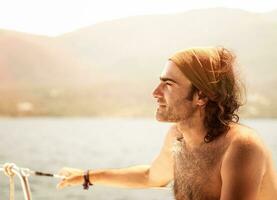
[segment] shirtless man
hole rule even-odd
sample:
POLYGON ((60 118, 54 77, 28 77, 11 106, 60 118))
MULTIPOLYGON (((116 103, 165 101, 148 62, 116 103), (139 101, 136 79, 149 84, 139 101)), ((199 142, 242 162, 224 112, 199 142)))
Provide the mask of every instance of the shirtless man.
MULTIPOLYGON (((168 132, 160 153, 151 165, 143 165, 120 169, 90 170, 88 177, 91 183, 122 187, 140 188, 163 187, 174 179, 174 193, 176 200, 272 200, 277 199, 277 179, 271 155, 254 130, 238 123, 238 117, 236 113, 240 105, 239 85, 234 72, 234 55, 226 48, 210 47, 204 48, 193 48, 180 51, 171 56, 165 66, 160 78, 160 82, 153 92, 153 96, 157 99, 158 107, 156 113, 156 120, 174 123, 168 132)), ((59 173, 67 177, 58 184, 58 188, 63 188, 67 186, 80 185, 84 182, 84 170, 64 168, 59 173)))

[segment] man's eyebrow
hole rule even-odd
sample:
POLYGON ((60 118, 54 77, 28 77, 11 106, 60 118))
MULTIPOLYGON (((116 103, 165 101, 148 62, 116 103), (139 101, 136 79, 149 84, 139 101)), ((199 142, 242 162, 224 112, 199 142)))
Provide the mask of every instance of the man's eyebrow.
POLYGON ((166 81, 170 81, 175 83, 178 84, 177 81, 174 80, 170 78, 164 77, 160 77, 160 80, 164 82, 166 81))

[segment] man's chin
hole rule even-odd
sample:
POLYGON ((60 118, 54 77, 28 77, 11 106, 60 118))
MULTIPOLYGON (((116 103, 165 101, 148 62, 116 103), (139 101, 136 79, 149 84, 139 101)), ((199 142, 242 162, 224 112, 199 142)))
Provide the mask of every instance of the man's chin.
POLYGON ((156 120, 160 122, 176 122, 176 120, 171 120, 168 116, 164 116, 157 113, 156 114, 156 120))
POLYGON ((167 120, 163 118, 157 117, 156 116, 156 120, 160 122, 167 122, 167 120))

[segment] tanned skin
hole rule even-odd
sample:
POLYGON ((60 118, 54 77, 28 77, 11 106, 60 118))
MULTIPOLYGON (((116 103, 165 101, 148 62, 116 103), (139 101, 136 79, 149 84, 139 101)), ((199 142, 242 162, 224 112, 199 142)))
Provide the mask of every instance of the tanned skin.
MULTIPOLYGON (((183 74, 173 62, 168 61, 161 75, 159 84, 153 92, 153 96, 157 99, 158 106, 156 114, 156 119, 160 121, 169 122, 173 123, 166 135, 163 146, 159 154, 150 165, 142 165, 119 169, 113 169, 91 170, 90 175, 90 179, 93 184, 99 184, 119 187, 140 188, 164 187, 174 179, 174 192, 176 200, 273 200, 277 198, 277 178, 271 155, 269 151, 257 135, 253 129, 237 123, 231 123, 229 131, 216 139, 209 143, 204 143, 204 138, 206 131, 203 124, 204 114, 204 108, 207 101, 200 92, 195 93, 191 98, 191 83, 183 74)), ((67 177, 58 184, 57 188, 61 188, 82 184, 84 171, 79 169, 63 168, 59 173, 67 177)))

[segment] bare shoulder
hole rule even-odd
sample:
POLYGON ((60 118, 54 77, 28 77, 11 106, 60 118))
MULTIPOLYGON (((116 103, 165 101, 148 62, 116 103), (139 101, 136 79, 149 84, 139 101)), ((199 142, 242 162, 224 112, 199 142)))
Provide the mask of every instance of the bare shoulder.
POLYGON ((262 141, 259 137, 257 133, 253 129, 243 126, 239 125, 232 129, 231 135, 232 135, 230 144, 223 158, 221 168, 222 191, 221 194, 222 199, 256 199, 259 192, 259 189, 264 179, 267 168, 267 153, 265 146, 262 141))
POLYGON ((223 171, 226 167, 228 169, 232 169, 232 167, 236 168, 244 169, 246 170, 252 167, 250 165, 256 166, 260 165, 261 168, 265 169, 265 165, 268 155, 268 151, 266 147, 256 131, 248 127, 241 125, 239 125, 233 129, 233 136, 230 144, 223 158, 222 165, 223 171))
POLYGON ((172 152, 172 148, 176 139, 178 135, 178 133, 177 129, 175 125, 172 125, 168 130, 161 149, 159 154, 154 160, 151 165, 151 167, 149 171, 149 179, 151 183, 155 186, 164 186, 170 182, 173 178, 174 174, 173 163, 174 162, 172 152))
POLYGON ((231 151, 242 151, 247 150, 247 152, 252 151, 259 151, 262 153, 266 154, 267 150, 266 146, 265 145, 257 132, 257 131, 249 127, 242 125, 237 125, 233 130, 233 137, 231 141, 230 145, 228 149, 229 153, 231 151))

